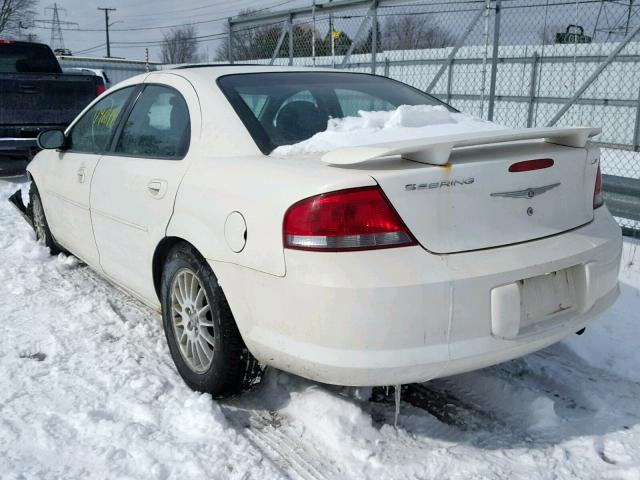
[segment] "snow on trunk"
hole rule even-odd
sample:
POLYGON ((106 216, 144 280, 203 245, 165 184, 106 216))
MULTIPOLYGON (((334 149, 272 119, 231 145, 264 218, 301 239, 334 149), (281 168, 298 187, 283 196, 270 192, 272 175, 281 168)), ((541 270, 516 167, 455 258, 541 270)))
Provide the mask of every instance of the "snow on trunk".
POLYGON ((403 105, 392 111, 359 111, 357 117, 349 117, 330 119, 326 130, 318 133, 308 139, 293 145, 280 146, 273 151, 273 156, 286 156, 324 152, 339 148, 402 140, 417 139, 441 135, 501 129, 505 127, 461 113, 452 112, 443 106, 415 105, 417 106, 403 105))

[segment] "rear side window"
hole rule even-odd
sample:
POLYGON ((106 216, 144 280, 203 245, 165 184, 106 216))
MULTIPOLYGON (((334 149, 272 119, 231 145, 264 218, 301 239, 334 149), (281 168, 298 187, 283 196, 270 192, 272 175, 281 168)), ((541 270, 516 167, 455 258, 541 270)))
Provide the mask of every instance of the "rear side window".
POLYGON ((0 43, 0 73, 61 73, 60 67, 52 51, 46 45, 32 44, 8 43, 0 43))
POLYGON ((134 87, 128 87, 119 90, 105 97, 98 102, 82 116, 74 126, 68 136, 69 149, 74 151, 90 153, 102 153, 107 147, 110 141, 131 93, 134 87))
POLYGON ((128 155, 161 158, 182 158, 188 150, 190 138, 190 123, 189 112, 185 101, 178 91, 170 87, 155 85, 149 85, 141 93, 123 127, 114 152, 128 155))

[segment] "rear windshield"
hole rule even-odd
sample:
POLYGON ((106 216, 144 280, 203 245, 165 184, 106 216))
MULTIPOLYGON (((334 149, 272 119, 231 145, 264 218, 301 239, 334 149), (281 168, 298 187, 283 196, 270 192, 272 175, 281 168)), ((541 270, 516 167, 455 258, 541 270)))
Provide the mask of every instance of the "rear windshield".
POLYGON ((445 105, 439 100, 412 87, 388 78, 365 74, 330 72, 277 72, 267 73, 234 74, 219 78, 218 83, 262 151, 266 155, 279 146, 297 143, 307 139, 319 132, 326 130, 329 119, 357 116, 359 111, 391 111, 402 105, 445 105))
POLYGON ((60 67, 52 51, 46 45, 32 44, 22 44, 4 43, 0 42, 0 73, 61 73, 60 67))

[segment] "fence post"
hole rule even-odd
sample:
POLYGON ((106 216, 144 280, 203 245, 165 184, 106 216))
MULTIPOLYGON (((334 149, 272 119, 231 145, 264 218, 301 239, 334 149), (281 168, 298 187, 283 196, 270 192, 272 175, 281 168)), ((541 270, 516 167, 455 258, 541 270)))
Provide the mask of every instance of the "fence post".
POLYGON ((637 105, 636 106, 636 112, 634 132, 633 141, 633 151, 638 152, 640 149, 640 89, 639 89, 637 105))
POLYGON ((428 93, 433 89, 444 72, 451 64, 458 51, 466 40, 469 35, 473 30, 475 26, 484 13, 486 9, 483 5, 476 14, 476 15, 470 22, 458 38, 453 48, 428 86, 425 91, 428 93))
POLYGON ((283 24, 283 25, 276 43, 276 45, 272 54, 271 59, 269 65, 273 65, 280 52, 284 38, 289 30, 287 24, 283 24))
POLYGON ((289 37, 288 41, 289 55, 289 66, 293 65, 293 58, 294 54, 293 49, 294 44, 293 37, 293 16, 290 12, 288 22, 289 37))
POLYGON ((312 46, 312 53, 313 65, 315 68, 316 62, 316 40, 315 36, 316 32, 316 20, 315 11, 316 5, 315 0, 313 0, 312 9, 312 43, 311 48, 312 46))
POLYGON ((447 99, 447 103, 450 104, 451 102, 451 94, 453 75, 454 61, 453 58, 449 64, 449 67, 447 81, 447 93, 446 91, 447 99))
POLYGON ((501 0, 495 0, 495 6, 494 29, 492 59, 492 66, 490 80, 490 84, 489 99, 487 119, 492 122, 494 115, 495 102, 498 56, 499 52, 500 30, 501 0))
POLYGON ((230 16, 228 19, 228 60, 230 64, 233 64, 233 28, 232 19, 230 16))
POLYGON ((372 7, 372 25, 371 29, 372 35, 371 58, 371 73, 376 75, 377 69, 377 51, 378 29, 378 19, 377 14, 378 0, 373 0, 372 7))
MULTIPOLYGON (((352 38, 351 44, 344 55, 340 64, 340 68, 347 66, 350 58, 355 48, 359 43, 361 38, 365 31, 367 25, 370 18, 374 19, 373 21, 375 22, 375 17, 374 13, 376 10, 376 6, 377 2, 373 2, 366 15, 362 19, 358 28, 355 34, 352 38)), ((371 30, 373 31, 373 26, 371 30)), ((372 52, 373 55, 373 49, 372 52)))
POLYGON ((531 128, 533 125, 533 116, 534 112, 535 98, 537 87, 537 82, 538 76, 537 71, 539 59, 539 54, 535 51, 534 51, 531 64, 531 73, 530 82, 529 89, 530 87, 529 98, 528 110, 527 123, 527 128, 531 128))
POLYGON ((634 28, 597 68, 585 81, 581 86, 574 94, 561 108, 547 124, 549 127, 554 126, 557 122, 596 79, 608 65, 612 63, 622 49, 626 47, 627 45, 640 30, 640 24, 634 28))

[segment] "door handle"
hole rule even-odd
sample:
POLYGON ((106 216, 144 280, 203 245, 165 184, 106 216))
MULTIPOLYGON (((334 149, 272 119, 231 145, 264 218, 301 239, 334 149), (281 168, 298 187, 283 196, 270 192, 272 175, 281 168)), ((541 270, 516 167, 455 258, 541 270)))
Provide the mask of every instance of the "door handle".
POLYGON ((167 189, 167 182, 164 180, 152 180, 147 184, 147 188, 150 193, 153 197, 158 199, 162 198, 165 194, 167 189))
POLYGON ((86 169, 85 167, 81 167, 77 172, 77 176, 79 183, 84 183, 84 182, 86 178, 86 169))

